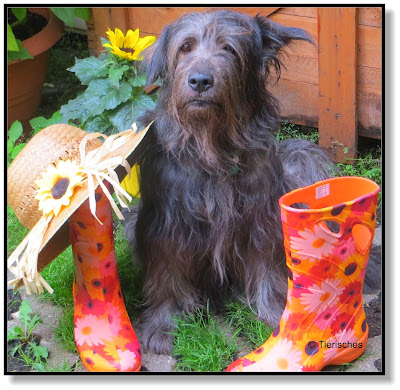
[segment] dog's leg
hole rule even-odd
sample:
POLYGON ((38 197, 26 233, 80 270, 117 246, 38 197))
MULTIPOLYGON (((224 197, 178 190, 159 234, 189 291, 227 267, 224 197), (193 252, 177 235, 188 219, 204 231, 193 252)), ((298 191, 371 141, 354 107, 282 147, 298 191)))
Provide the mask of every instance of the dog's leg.
POLYGON ((160 354, 167 354, 171 352, 174 338, 170 333, 175 328, 174 317, 178 316, 184 312, 192 312, 197 305, 196 299, 196 295, 194 288, 186 274, 185 269, 189 264, 184 265, 179 261, 180 255, 173 252, 174 247, 169 251, 153 242, 147 246, 147 253, 145 254, 146 264, 146 274, 144 287, 145 303, 146 308, 139 319, 138 330, 139 339, 144 349, 160 354))
POLYGON ((270 247, 261 252, 253 248, 247 248, 247 254, 244 254, 247 262, 236 262, 236 286, 245 293, 245 302, 256 310, 259 319, 271 325, 276 325, 279 321, 284 307, 287 289, 287 276, 282 266, 284 259, 280 250, 274 250, 270 247))

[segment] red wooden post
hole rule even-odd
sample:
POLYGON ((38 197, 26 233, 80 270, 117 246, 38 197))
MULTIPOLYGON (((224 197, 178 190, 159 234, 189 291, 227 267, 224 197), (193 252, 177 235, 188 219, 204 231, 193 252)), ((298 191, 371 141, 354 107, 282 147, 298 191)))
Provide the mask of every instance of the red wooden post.
POLYGON ((357 9, 348 7, 344 8, 332 8, 318 8, 318 35, 319 51, 318 62, 319 72, 318 76, 319 86, 319 123, 320 145, 327 149, 337 162, 351 162, 346 160, 355 158, 356 154, 357 140, 357 38, 356 34, 357 28, 357 9))

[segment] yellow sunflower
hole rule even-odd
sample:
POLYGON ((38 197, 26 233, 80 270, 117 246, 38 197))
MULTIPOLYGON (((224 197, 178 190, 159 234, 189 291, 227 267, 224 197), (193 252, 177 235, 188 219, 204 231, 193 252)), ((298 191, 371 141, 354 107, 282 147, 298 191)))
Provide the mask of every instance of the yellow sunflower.
POLYGON ((109 38, 110 42, 102 45, 111 49, 111 52, 119 57, 132 61, 133 60, 142 60, 143 56, 139 58, 140 53, 145 49, 155 42, 156 38, 155 36, 147 36, 139 39, 139 29, 134 30, 130 30, 129 29, 125 37, 120 29, 116 28, 114 33, 110 28, 106 33, 109 38))
POLYGON ((57 216, 63 206, 68 206, 75 189, 75 187, 82 185, 82 182, 85 177, 81 166, 69 160, 64 161, 60 160, 56 166, 50 164, 46 171, 42 172, 42 179, 36 180, 35 182, 39 188, 35 197, 39 202, 39 210, 42 210, 44 215, 52 215, 57 216))

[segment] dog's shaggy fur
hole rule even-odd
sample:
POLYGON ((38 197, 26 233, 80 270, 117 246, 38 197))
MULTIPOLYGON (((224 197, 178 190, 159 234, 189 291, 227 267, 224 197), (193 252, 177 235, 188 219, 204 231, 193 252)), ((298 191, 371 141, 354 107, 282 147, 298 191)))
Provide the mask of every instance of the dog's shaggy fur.
POLYGON ((242 295, 248 303, 256 308, 260 318, 275 324, 279 320, 286 300, 287 280, 280 215, 278 200, 285 192, 331 176, 332 163, 318 146, 303 140, 286 141, 278 145, 272 130, 277 129, 278 117, 277 102, 265 87, 271 66, 278 74, 280 69, 279 51, 292 40, 311 40, 302 29, 284 27, 259 16, 254 18, 230 11, 187 14, 164 29, 159 40, 149 51, 145 60, 149 85, 161 78, 162 84, 156 109, 141 119, 144 125, 156 119, 148 136, 148 144, 139 162, 141 169, 141 202, 136 221, 132 218, 126 225, 127 236, 132 236, 135 228, 137 255, 145 271, 144 291, 147 307, 140 320, 142 346, 159 353, 170 352, 173 338, 168 333, 173 327, 172 316, 191 311, 208 301, 219 301, 232 291, 242 295))

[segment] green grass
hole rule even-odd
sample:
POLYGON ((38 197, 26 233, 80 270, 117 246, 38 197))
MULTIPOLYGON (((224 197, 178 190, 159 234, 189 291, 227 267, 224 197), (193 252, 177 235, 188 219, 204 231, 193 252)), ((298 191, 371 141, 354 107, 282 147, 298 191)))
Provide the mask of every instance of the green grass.
POLYGON ((68 351, 78 354, 77 348, 75 343, 74 330, 74 309, 73 305, 70 307, 63 307, 62 315, 59 319, 58 325, 55 329, 54 333, 56 341, 60 343, 60 345, 68 351))
POLYGON ((227 305, 226 317, 230 322, 231 326, 236 329, 243 338, 248 340, 252 348, 257 348, 265 342, 269 338, 273 331, 273 327, 268 327, 265 323, 258 320, 256 314, 251 309, 251 308, 244 304, 239 302, 232 302, 227 305))
POLYGON ((122 290, 127 311, 132 319, 138 317, 138 308, 141 307, 143 299, 142 293, 143 281, 143 276, 139 268, 134 265, 132 258, 132 251, 128 241, 125 235, 122 223, 115 216, 114 221, 114 228, 115 250, 118 263, 118 271, 122 290))
POLYGON ((177 363, 175 367, 175 371, 180 372, 218 372, 224 370, 234 359, 237 350, 237 346, 235 340, 237 334, 228 334, 229 325, 223 326, 219 325, 215 318, 210 315, 208 306, 206 311, 199 309, 194 313, 175 318, 176 327, 174 345, 172 354, 176 357, 177 363))
POLYGON ((30 231, 22 225, 17 218, 15 214, 9 205, 7 205, 7 256, 9 256, 14 250, 22 241, 28 233, 30 231))

